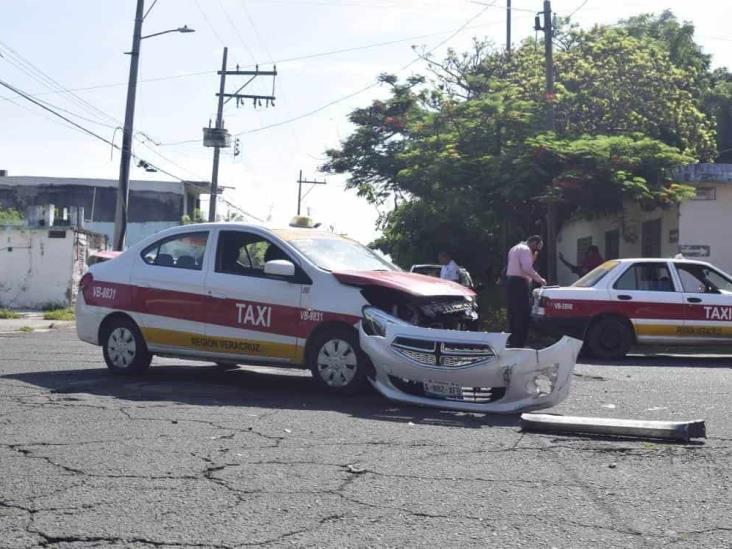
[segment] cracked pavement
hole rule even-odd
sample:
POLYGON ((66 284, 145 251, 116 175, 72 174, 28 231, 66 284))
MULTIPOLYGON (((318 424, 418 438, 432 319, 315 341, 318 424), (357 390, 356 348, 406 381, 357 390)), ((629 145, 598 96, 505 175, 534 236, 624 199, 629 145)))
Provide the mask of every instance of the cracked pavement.
POLYGON ((729 420, 732 373, 732 357, 634 357, 617 364, 578 365, 570 398, 552 411, 566 414, 655 419, 706 419, 709 438, 703 443, 679 444, 519 433, 517 418, 421 409, 398 405, 372 393, 341 399, 319 391, 306 372, 255 368, 225 370, 210 364, 158 358, 145 377, 113 378, 104 367, 100 349, 78 342, 71 326, 40 333, 0 335, 0 547, 176 547, 315 546, 322 547, 405 546, 486 547, 732 547, 732 424, 729 420))

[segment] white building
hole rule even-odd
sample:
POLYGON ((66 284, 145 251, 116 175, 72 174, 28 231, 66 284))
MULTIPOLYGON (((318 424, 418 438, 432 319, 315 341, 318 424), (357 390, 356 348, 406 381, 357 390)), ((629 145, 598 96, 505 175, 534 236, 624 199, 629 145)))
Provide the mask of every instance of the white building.
MULTIPOLYGON (((102 179, 23 176, 8 176, 0 169, 0 207, 15 209, 24 214, 34 207, 52 205, 61 213, 72 209, 83 210, 83 228, 106 235, 111 243, 113 235, 118 180, 102 179)), ((183 216, 193 217, 194 210, 200 209, 200 195, 209 191, 209 183, 194 181, 179 182, 171 181, 130 181, 128 209, 127 244, 131 245, 142 239, 163 229, 180 224, 183 216)))
MULTIPOLYGON (((693 185, 696 189, 696 197, 669 208, 645 211, 636 203, 626 203, 622 211, 615 215, 592 219, 575 218, 564 223, 557 236, 557 252, 562 253, 565 259, 575 265, 581 263, 585 250, 591 245, 597 245, 605 259, 628 257, 672 257, 678 253, 710 262, 728 272, 732 272, 732 195, 732 164, 692 164, 679 169, 675 174, 675 182, 693 185)), ((573 282, 577 278, 562 262, 557 261, 558 282, 563 285, 573 282)))

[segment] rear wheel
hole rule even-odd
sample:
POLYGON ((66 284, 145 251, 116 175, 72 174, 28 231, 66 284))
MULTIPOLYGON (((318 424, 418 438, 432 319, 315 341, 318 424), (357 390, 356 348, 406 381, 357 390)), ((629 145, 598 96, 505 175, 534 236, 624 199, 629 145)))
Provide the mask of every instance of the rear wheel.
POLYGON ((629 351, 633 343, 633 333, 631 325, 625 320, 617 317, 605 317, 599 319, 592 324, 589 330, 585 341, 588 349, 592 356, 602 359, 616 359, 623 358, 629 351))
POLYGON ((317 335, 310 346, 308 365, 316 382, 330 392, 338 394, 353 394, 360 391, 367 385, 368 367, 368 360, 360 348, 356 331, 347 327, 333 327, 317 335))
POLYGON ((135 323, 127 318, 119 318, 111 321, 104 331, 102 342, 104 359, 109 369, 116 374, 129 375, 143 373, 149 366, 153 356, 148 350, 143 337, 135 323))

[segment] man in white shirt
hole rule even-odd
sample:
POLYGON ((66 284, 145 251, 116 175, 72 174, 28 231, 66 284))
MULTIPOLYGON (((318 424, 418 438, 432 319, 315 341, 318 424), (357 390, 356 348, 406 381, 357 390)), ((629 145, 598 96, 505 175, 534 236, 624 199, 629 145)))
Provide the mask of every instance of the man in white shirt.
POLYGON ((448 252, 442 251, 438 255, 438 261, 441 266, 440 277, 442 279, 453 281, 459 283, 460 279, 460 273, 459 268, 448 252))
POLYGON ((509 329, 511 334, 508 340, 508 347, 524 347, 528 336, 530 317, 530 284, 532 280, 541 286, 546 285, 546 280, 537 273, 534 267, 535 254, 543 248, 543 241, 540 236, 534 235, 512 247, 508 253, 506 272, 509 329))

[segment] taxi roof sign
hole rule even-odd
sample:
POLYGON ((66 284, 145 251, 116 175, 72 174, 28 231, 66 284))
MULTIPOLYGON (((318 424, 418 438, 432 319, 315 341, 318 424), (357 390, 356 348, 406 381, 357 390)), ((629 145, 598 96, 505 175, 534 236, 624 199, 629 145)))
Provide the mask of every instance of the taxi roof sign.
POLYGON ((311 217, 307 216, 295 215, 291 220, 289 224, 290 227, 303 228, 318 228, 321 224, 314 221, 311 217))

